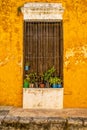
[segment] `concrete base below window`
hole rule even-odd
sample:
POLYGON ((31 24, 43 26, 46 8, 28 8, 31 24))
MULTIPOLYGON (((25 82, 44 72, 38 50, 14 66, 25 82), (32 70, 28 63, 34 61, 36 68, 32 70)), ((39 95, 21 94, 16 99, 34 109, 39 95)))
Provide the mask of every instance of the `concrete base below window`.
POLYGON ((63 108, 63 88, 23 88, 23 108, 36 109, 59 109, 63 108))

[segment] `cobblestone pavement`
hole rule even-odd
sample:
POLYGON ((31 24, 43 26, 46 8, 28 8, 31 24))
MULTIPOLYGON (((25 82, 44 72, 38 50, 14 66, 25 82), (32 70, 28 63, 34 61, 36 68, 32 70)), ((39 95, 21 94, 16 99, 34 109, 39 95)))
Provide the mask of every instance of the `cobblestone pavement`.
POLYGON ((63 109, 59 110, 43 109, 44 110, 38 109, 24 109, 15 107, 7 106, 0 106, 0 130, 87 130, 87 109, 63 109))

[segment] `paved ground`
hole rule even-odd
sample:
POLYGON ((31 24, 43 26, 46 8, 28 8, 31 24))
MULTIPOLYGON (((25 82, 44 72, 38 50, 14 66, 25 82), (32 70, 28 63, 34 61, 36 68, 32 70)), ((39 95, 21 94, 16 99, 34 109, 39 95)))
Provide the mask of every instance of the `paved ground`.
POLYGON ((24 109, 15 107, 11 107, 7 106, 8 107, 0 106, 0 130, 83 130, 87 130, 87 109, 78 109, 80 108, 75 109, 71 109, 51 110, 45 109, 41 110, 37 109, 24 109), (54 128, 55 126, 55 129, 54 128))
POLYGON ((70 109, 58 109, 60 110, 52 109, 24 109, 15 107, 7 106, 0 106, 0 116, 2 112, 2 116, 3 114, 3 110, 4 112, 8 111, 9 113, 8 114, 9 116, 13 116, 28 117, 64 117, 62 118, 66 117, 64 118, 71 117, 76 117, 74 118, 79 117, 87 118, 87 109, 72 108, 70 109))

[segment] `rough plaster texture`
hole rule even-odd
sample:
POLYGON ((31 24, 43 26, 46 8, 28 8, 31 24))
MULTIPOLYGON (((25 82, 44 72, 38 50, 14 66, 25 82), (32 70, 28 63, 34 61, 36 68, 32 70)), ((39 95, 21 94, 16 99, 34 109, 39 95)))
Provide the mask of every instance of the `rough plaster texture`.
POLYGON ((39 88, 34 88, 36 89, 32 88, 24 88, 23 91, 23 108, 38 109, 62 109, 63 107, 63 88, 56 88, 58 89, 54 88, 56 89, 50 88, 41 88, 43 89, 39 88))
MULTIPOLYGON (((53 2, 62 3, 65 9, 63 17, 63 27, 64 47, 64 107, 82 107, 86 108, 87 106, 87 0, 52 0, 54 1, 49 0, 45 0, 39 1, 41 0, 36 0, 36 2, 53 2)), ((22 5, 24 5, 25 2, 29 2, 30 1, 28 0, 22 0, 17 1, 13 0, 0 0, 0 105, 7 105, 22 106, 22 72, 23 68, 22 67, 23 47, 23 17, 21 13, 20 16, 17 16, 17 8, 22 5)), ((34 0, 31 0, 30 2, 34 2, 34 0)))

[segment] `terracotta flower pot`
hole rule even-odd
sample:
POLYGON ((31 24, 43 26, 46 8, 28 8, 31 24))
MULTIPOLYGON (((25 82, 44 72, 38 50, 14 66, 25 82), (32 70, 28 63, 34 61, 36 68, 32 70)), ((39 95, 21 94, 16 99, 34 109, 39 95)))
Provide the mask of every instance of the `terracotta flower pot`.
POLYGON ((39 87, 40 85, 40 88, 45 88, 45 84, 44 83, 40 83, 39 87))

